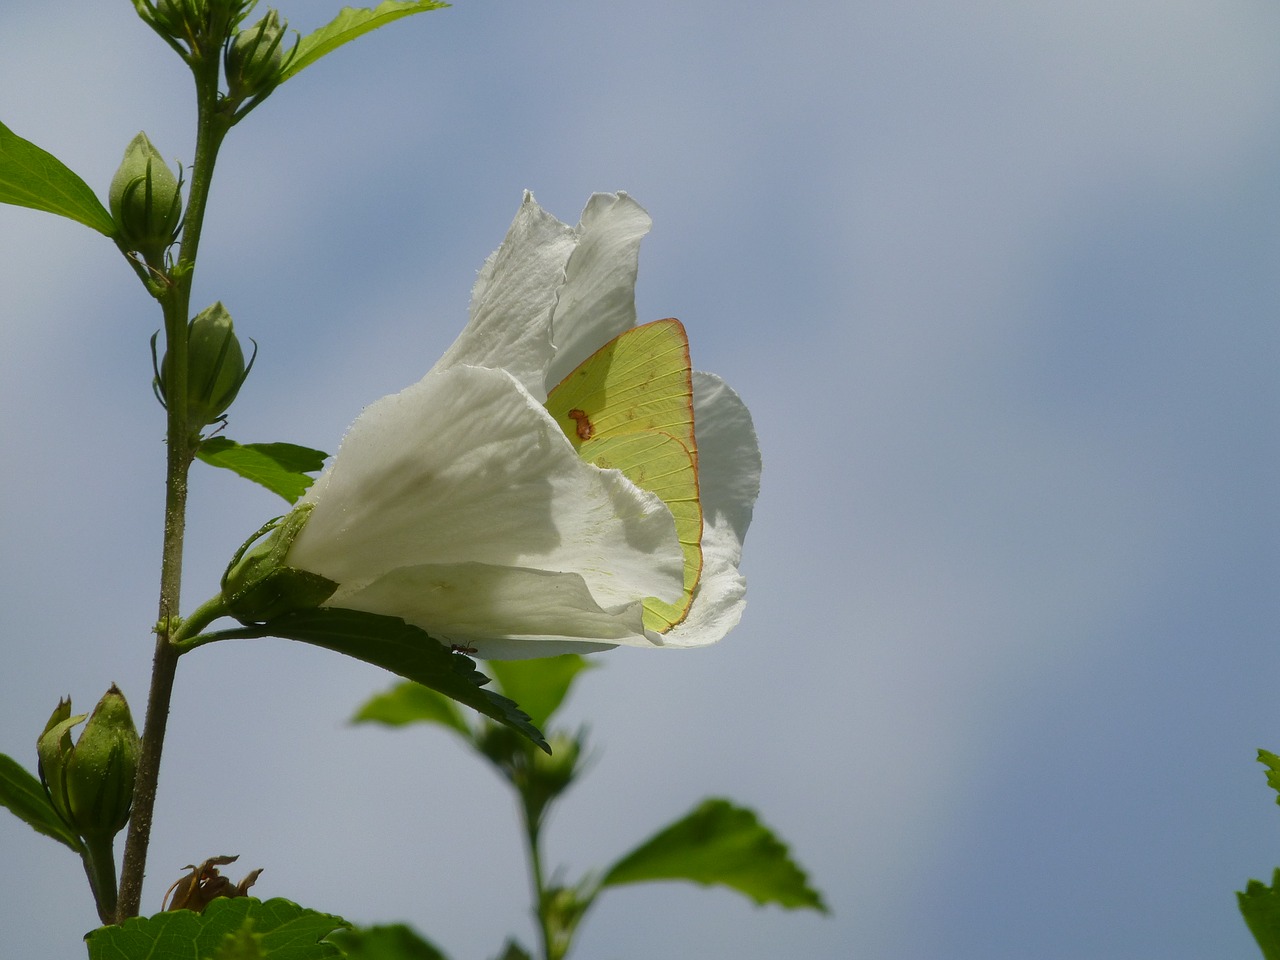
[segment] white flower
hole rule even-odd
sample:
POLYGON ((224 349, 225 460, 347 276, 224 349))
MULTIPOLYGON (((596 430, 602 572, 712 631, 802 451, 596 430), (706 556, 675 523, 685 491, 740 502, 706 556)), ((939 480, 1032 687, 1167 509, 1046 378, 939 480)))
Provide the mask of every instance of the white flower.
POLYGON ((615 645, 692 647, 716 642, 739 621, 746 584, 738 569, 741 547, 758 489, 760 456, 749 413, 736 394, 714 375, 695 372, 693 404, 703 514, 703 569, 687 616, 664 634, 644 627, 642 600, 676 601, 683 595, 683 559, 671 512, 663 502, 619 473, 584 462, 544 406, 549 389, 605 343, 636 324, 634 291, 639 243, 651 224, 647 213, 626 194, 592 196, 576 229, 554 219, 527 194, 505 240, 483 266, 474 288, 468 325, 444 356, 419 382, 366 408, 350 428, 334 461, 299 503, 312 511, 289 551, 286 565, 318 574, 340 585, 324 605, 396 616, 483 658, 516 658, 605 649, 615 645))

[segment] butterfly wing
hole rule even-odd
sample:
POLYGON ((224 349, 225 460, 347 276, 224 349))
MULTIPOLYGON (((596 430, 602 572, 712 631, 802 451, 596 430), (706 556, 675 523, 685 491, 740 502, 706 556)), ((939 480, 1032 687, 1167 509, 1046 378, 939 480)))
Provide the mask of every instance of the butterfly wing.
POLYGON ((645 625, 664 633, 686 616, 702 569, 702 510, 698 494, 697 451, 694 433, 691 372, 687 336, 680 321, 668 318, 629 329, 598 350, 549 392, 546 407, 585 460, 605 469, 618 469, 638 486, 660 497, 672 512, 684 557, 684 596, 673 605, 652 598, 645 600, 645 625))

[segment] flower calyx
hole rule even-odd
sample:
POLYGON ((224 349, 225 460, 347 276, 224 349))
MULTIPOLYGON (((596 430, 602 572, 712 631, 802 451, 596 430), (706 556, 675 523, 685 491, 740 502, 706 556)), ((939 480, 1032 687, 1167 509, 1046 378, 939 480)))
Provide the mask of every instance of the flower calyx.
POLYGON ((117 242, 125 251, 137 251, 153 266, 161 261, 165 251, 175 241, 182 219, 181 181, 168 167, 159 151, 149 140, 143 131, 135 136, 126 149, 123 159, 112 179, 108 195, 110 211, 117 227, 117 242))
MULTIPOLYGON (((187 422, 192 434, 197 434, 205 426, 219 421, 234 401, 247 377, 256 358, 256 346, 247 364, 231 318, 221 302, 214 302, 188 323, 187 422)), ((172 399, 169 395, 169 352, 158 365, 155 360, 155 336, 152 340, 153 367, 155 372, 153 389, 162 406, 168 408, 172 399)))
POLYGON ((192 871, 172 884, 162 900, 161 911, 172 911, 186 909, 202 914, 212 900, 221 897, 229 898, 247 896, 249 889, 263 871, 261 867, 252 871, 236 885, 220 874, 217 867, 236 862, 238 855, 210 857, 199 865, 187 865, 184 869, 192 871))
POLYGON ((310 516, 311 504, 304 504, 284 517, 270 522, 258 531, 237 551, 222 578, 222 593, 228 612, 241 622, 247 624, 264 623, 283 615, 317 607, 336 591, 339 585, 317 574, 291 567, 285 564, 290 548, 310 516))
POLYGON ((139 738, 126 700, 114 683, 96 706, 77 742, 72 742, 70 730, 86 720, 86 715, 71 716, 71 699, 65 698, 59 702, 37 742, 38 767, 41 780, 56 812, 70 828, 87 841, 108 840, 122 829, 129 819, 140 746, 139 738))

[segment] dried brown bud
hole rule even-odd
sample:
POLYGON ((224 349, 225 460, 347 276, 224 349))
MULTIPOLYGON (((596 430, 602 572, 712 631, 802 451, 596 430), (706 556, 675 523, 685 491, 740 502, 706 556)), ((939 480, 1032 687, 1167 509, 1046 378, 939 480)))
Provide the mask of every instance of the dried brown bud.
POLYGON ((162 903, 162 912, 187 909, 201 914, 211 901, 220 897, 238 897, 245 896, 262 871, 261 868, 253 870, 238 884, 232 884, 230 880, 219 873, 218 867, 232 863, 238 859, 238 855, 210 857, 198 866, 188 864, 184 869, 192 871, 177 881, 167 890, 162 903))

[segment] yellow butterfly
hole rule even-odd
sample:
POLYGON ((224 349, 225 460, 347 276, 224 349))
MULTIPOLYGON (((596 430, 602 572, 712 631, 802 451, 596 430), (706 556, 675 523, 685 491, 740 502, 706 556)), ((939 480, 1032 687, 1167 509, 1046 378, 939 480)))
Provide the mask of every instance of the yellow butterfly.
POLYGON ((663 634, 686 617, 703 565, 701 542, 703 519, 698 486, 698 464, 694 428, 691 370, 687 334, 677 319, 664 319, 628 329, 599 349, 549 392, 546 406, 585 461, 602 468, 616 468, 639 487, 660 497, 672 512, 684 557, 684 596, 673 605, 651 597, 644 600, 644 626, 663 634))

